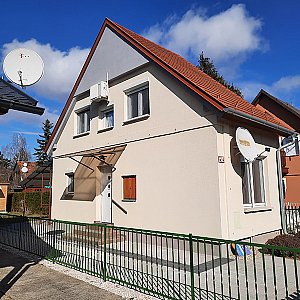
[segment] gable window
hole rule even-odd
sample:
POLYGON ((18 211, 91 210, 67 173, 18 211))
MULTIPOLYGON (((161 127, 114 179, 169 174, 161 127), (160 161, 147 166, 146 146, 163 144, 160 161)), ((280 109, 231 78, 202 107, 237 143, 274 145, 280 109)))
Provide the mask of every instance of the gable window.
POLYGON ((123 178, 123 200, 126 201, 135 201, 136 199, 136 175, 131 175, 127 176, 122 176, 123 178))
POLYGON ((264 158, 257 158, 253 163, 243 161, 241 164, 242 170, 242 179, 243 201, 244 207, 264 206, 266 201, 265 200, 265 195, 264 172, 264 158))
POLYGON ((113 108, 109 108, 111 109, 104 110, 100 112, 100 126, 99 130, 106 129, 112 129, 114 126, 114 110, 113 108))
POLYGON ((90 108, 88 107, 87 109, 81 110, 77 112, 77 134, 80 134, 91 131, 90 130, 90 108))
POLYGON ((65 174, 67 177, 67 193, 69 194, 73 194, 74 192, 74 174, 73 172, 69 172, 65 174))
POLYGON ((148 115, 150 114, 149 101, 149 86, 145 86, 127 93, 127 120, 128 120, 142 116, 148 115))

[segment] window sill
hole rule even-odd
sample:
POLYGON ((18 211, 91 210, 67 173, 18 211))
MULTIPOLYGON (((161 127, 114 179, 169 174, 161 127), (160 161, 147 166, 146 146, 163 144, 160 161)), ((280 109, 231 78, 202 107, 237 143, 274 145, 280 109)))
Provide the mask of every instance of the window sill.
POLYGON ((136 199, 122 199, 122 202, 136 202, 136 199))
POLYGON ((246 214, 253 213, 262 212, 271 211, 274 209, 271 207, 252 207, 250 208, 244 208, 244 213, 246 214))
POLYGON ((133 123, 144 120, 148 119, 150 116, 150 114, 146 114, 146 115, 139 116, 125 121, 124 120, 123 125, 125 125, 133 123))
POLYGON ((90 131, 88 131, 86 132, 74 135, 73 138, 73 139, 88 135, 90 134, 90 131))
POLYGON ((106 127, 108 128, 104 128, 98 129, 97 133, 100 133, 112 130, 114 127, 106 127))

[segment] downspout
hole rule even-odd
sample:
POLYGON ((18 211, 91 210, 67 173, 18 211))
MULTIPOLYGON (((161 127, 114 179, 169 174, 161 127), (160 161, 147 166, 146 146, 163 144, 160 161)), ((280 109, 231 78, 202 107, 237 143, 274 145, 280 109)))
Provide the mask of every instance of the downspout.
POLYGON ((280 151, 286 148, 295 144, 295 140, 297 136, 297 134, 292 134, 294 135, 290 136, 292 138, 292 142, 289 143, 279 147, 276 151, 277 169, 278 180, 279 192, 280 211, 281 217, 281 227, 285 235, 287 232, 285 216, 285 211, 284 196, 282 180, 282 172, 281 155, 280 151))

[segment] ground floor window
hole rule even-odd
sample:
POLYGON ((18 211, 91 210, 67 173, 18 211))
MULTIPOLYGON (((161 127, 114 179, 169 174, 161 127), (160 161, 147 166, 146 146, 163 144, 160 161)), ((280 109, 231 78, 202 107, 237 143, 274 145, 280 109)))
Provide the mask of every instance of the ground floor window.
POLYGON ((249 162, 243 161, 241 162, 242 174, 242 179, 243 199, 243 203, 245 207, 250 207, 261 206, 265 205, 265 190, 264 167, 264 158, 258 158, 253 162, 249 162))
POLYGON ((122 176, 123 180, 123 200, 126 201, 135 201, 136 199, 136 175, 130 175, 126 176, 122 176))
POLYGON ((72 194, 70 193, 74 193, 74 174, 73 172, 69 172, 65 174, 67 177, 67 193, 72 194))

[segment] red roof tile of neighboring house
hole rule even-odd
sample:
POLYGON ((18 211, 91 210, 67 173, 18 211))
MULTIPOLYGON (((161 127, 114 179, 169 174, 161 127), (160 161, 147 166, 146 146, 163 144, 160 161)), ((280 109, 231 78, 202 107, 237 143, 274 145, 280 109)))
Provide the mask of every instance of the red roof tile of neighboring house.
POLYGON ((26 172, 26 176, 29 176, 37 167, 37 163, 35 162, 31 162, 17 161, 16 163, 19 169, 18 171, 23 174, 22 171, 21 171, 24 165, 24 163, 27 163, 27 166, 26 166, 28 170, 28 172, 26 172))
POLYGON ((114 22, 110 21, 112 23, 129 37, 138 43, 146 51, 145 55, 149 52, 162 62, 166 66, 172 69, 191 83, 197 88, 204 92, 211 97, 214 103, 211 103, 221 110, 224 108, 232 108, 236 110, 262 119, 283 127, 290 129, 290 127, 286 127, 284 123, 270 115, 259 109, 236 94, 200 70, 195 66, 180 56, 154 43, 114 22))
POLYGON ((62 121, 75 94, 77 88, 97 47, 105 28, 108 27, 118 34, 128 43, 149 59, 159 65, 215 107, 222 112, 227 108, 246 114, 282 127, 290 130, 290 127, 276 118, 248 102, 234 93, 218 82, 213 79, 186 60, 179 55, 158 45, 122 26, 106 18, 96 39, 88 57, 82 69, 59 119, 53 131, 53 133, 47 145, 46 150, 48 149, 62 121))

